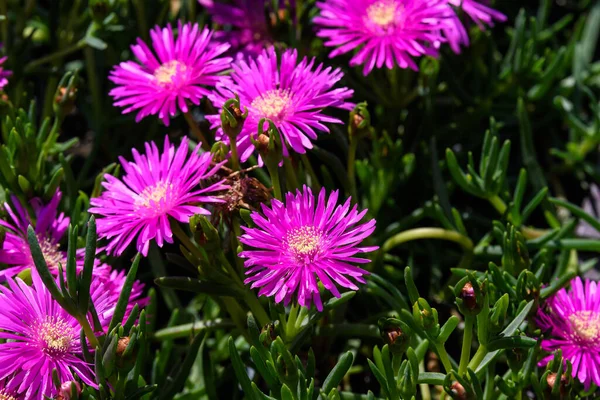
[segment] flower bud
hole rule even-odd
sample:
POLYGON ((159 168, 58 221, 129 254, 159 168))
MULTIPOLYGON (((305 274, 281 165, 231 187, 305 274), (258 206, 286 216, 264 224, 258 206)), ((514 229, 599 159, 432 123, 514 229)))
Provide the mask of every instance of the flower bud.
POLYGON ((122 337, 118 339, 116 353, 118 357, 122 357, 130 342, 130 338, 128 337, 122 337))
MULTIPOLYGON (((566 375, 562 374, 560 378, 559 387, 559 392, 562 398, 564 396, 568 393, 567 387, 568 383, 568 379, 566 375)), ((552 372, 546 376, 546 382, 548 386, 548 391, 552 391, 556 382, 557 378, 557 374, 553 372, 552 372)))
POLYGON ((271 344, 277 337, 276 329, 275 328, 275 324, 272 322, 266 325, 262 328, 261 333, 259 338, 263 345, 268 348, 271 344))
POLYGON ((210 151, 213 156, 213 162, 218 163, 226 159, 229 152, 229 148, 228 147, 225 143, 221 141, 216 141, 213 145, 210 151))
POLYGON ((455 381, 451 386, 451 394, 453 399, 462 400, 466 400, 467 398, 467 393, 465 389, 462 384, 457 381, 455 381))
POLYGON ((356 105, 356 107, 351 111, 350 115, 349 128, 348 128, 351 141, 355 137, 361 137, 370 134, 372 130, 370 114, 367 108, 367 103, 363 102, 356 105))
POLYGON ((269 136, 265 134, 260 134, 257 139, 258 147, 259 152, 262 154, 266 154, 268 151, 270 140, 269 136))
POLYGON ((79 383, 75 381, 68 381, 61 384, 60 390, 58 396, 55 398, 58 400, 71 400, 73 394, 79 395, 81 392, 81 387, 79 383))
POLYGON ((75 108, 75 103, 77 91, 76 87, 69 88, 67 87, 58 87, 55 97, 55 111, 63 115, 67 115, 73 112, 75 108))
POLYGON ((393 354, 402 355, 407 349, 409 345, 411 333, 412 333, 408 325, 397 319, 393 318, 380 318, 378 322, 381 336, 383 340, 389 347, 393 354))
POLYGON ((486 283, 480 284, 475 277, 470 274, 470 275, 462 279, 458 283, 454 290, 455 292, 457 305, 460 311, 464 315, 468 315, 473 316, 479 314, 484 303, 484 297, 483 288, 486 283))
POLYGON ((243 112, 240 103, 239 98, 236 94, 236 97, 227 101, 223 106, 220 117, 221 119, 221 126, 224 133, 228 136, 230 140, 235 140, 242 129, 246 118, 248 114, 248 110, 246 108, 243 112))
POLYGON ((468 310, 474 310, 477 306, 477 301, 475 293, 473 286, 469 281, 463 287, 460 294, 460 297, 463 301, 463 303, 468 310))

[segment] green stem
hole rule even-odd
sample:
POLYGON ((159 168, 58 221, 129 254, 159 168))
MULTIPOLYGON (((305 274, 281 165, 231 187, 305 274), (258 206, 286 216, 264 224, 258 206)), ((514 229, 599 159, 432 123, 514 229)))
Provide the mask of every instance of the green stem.
POLYGON ((300 154, 301 161, 302 161, 309 176, 311 181, 311 185, 310 186, 316 190, 320 190, 321 188, 318 178, 306 154, 300 154))
POLYGON ((82 49, 87 46, 86 40, 82 39, 74 44, 70 46, 56 52, 40 58, 31 62, 25 66, 24 70, 25 74, 31 72, 41 65, 53 61, 53 60, 62 58, 72 53, 82 49))
MULTIPOLYGON (((431 400, 431 393, 428 384, 420 384, 421 398, 423 400, 431 400)), ((419 372, 425 372, 425 366, 423 361, 422 360, 419 364, 419 372)))
POLYGON ((350 194, 356 203, 358 201, 357 196, 356 182, 355 175, 355 163, 356 153, 358 141, 356 138, 351 137, 349 147, 348 153, 347 168, 347 174, 350 187, 350 194))
POLYGON ((289 193, 289 191, 293 191, 299 187, 298 181, 295 170, 292 165, 289 157, 285 157, 283 161, 284 161, 284 168, 286 176, 286 189, 289 193))
POLYGON ((438 356, 443 365, 446 372, 446 373, 450 373, 452 370, 452 363, 451 363, 447 352, 445 349, 444 344, 440 343, 434 343, 434 345, 438 354, 438 356))
POLYGON ((371 338, 376 339, 380 338, 380 334, 379 329, 376 325, 355 323, 340 323, 338 324, 327 324, 322 326, 318 326, 316 332, 316 336, 337 336, 359 338, 371 338))
POLYGON ((441 228, 417 228, 401 232, 395 235, 386 241, 382 247, 382 252, 387 253, 393 248, 405 242, 423 239, 438 239, 452 241, 458 243, 465 251, 472 252, 474 246, 471 239, 455 231, 446 230, 441 228))
POLYGON ((78 317, 77 319, 81 326, 84 331, 86 337, 90 343, 91 347, 95 349, 100 347, 100 344, 86 317, 82 317, 78 317))
POLYGON ((195 256, 200 259, 204 259, 204 255, 201 250, 196 244, 192 242, 187 234, 183 230, 180 225, 177 221, 171 221, 171 230, 184 246, 195 256))
POLYGON ((146 4, 140 0, 133 0, 133 3, 136 10, 137 23, 139 28, 139 33, 142 38, 146 41, 148 40, 149 30, 148 32, 146 21, 145 10, 146 4))
POLYGON ((153 339, 158 341, 169 340, 188 337, 195 335, 204 330, 223 329, 228 329, 235 326, 232 321, 218 318, 220 319, 197 321, 192 323, 165 328, 157 331, 153 334, 153 339))
POLYGON ((472 338, 474 321, 475 317, 468 314, 465 318, 465 326, 463 334, 463 340, 460 360, 458 373, 462 376, 466 374, 470 356, 472 342, 472 338))
POLYGON ((265 163, 270 176, 273 188, 274 193, 274 197, 279 200, 282 200, 282 195, 280 182, 279 175, 279 170, 277 164, 272 163, 267 161, 265 163))
POLYGON ((189 108, 187 112, 183 113, 184 117, 190 128, 194 137, 195 137, 197 141, 201 142, 201 147, 206 151, 210 151, 210 145, 207 140, 204 136, 199 127, 195 121, 191 113, 191 109, 190 111, 189 108))
POLYGON ((230 297, 220 297, 229 315, 231 316, 232 320, 236 326, 244 335, 247 339, 249 338, 248 333, 246 327, 246 314, 236 300, 230 297))
POLYGON ((475 371, 487 353, 487 349, 485 345, 480 345, 478 349, 471 360, 468 365, 468 368, 474 371, 475 371))
POLYGON ((491 204, 499 213, 503 215, 506 211, 507 207, 505 203, 499 196, 496 195, 488 199, 488 200, 491 204))
POLYGON ((289 315, 288 316, 286 326, 285 324, 286 339, 289 343, 292 341, 296 334, 296 324, 299 311, 299 306, 296 304, 292 304, 289 315))
POLYGON ((236 138, 231 136, 229 137, 230 145, 231 157, 232 167, 234 171, 238 171, 241 169, 240 166, 237 148, 236 138))

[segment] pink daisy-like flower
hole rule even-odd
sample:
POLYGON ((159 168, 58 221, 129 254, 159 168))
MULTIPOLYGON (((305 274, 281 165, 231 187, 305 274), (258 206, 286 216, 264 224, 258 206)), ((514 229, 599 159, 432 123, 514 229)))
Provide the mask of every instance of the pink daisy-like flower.
POLYGON ((227 26, 231 26, 231 29, 215 32, 214 36, 214 40, 220 43, 227 43, 231 46, 230 50, 239 60, 245 56, 258 56, 262 50, 273 45, 273 39, 269 30, 269 22, 266 15, 267 10, 271 11, 272 2, 269 0, 236 0, 231 4, 226 4, 217 0, 198 0, 201 5, 205 7, 215 23, 227 26))
POLYGON ((173 243, 169 218, 185 223, 195 214, 210 215, 208 211, 200 205, 206 203, 218 203, 224 201, 216 197, 214 192, 229 188, 222 180, 205 188, 198 188, 199 183, 204 179, 212 177, 221 167, 222 163, 212 166, 212 155, 208 153, 199 154, 200 143, 190 154, 187 138, 183 138, 178 148, 171 144, 166 135, 162 155, 154 142, 145 144, 146 154, 142 155, 136 150, 132 150, 134 162, 129 162, 120 157, 125 176, 120 180, 106 173, 103 186, 106 190, 98 197, 90 200, 91 207, 88 211, 101 217, 96 220, 99 237, 109 239, 107 252, 120 255, 137 235, 136 249, 146 257, 150 242, 154 239, 161 248, 164 242, 173 243))
POLYGON ((319 292, 318 281, 337 298, 341 295, 336 285, 355 290, 359 289, 352 279, 360 283, 366 282, 362 276, 369 273, 354 264, 369 263, 368 259, 356 257, 357 254, 375 250, 379 247, 360 247, 360 243, 375 230, 375 219, 364 223, 360 222, 368 210, 358 212, 356 205, 351 208, 351 200, 347 199, 343 205, 337 205, 338 191, 333 191, 327 200, 325 189, 321 190, 316 200, 310 189, 305 186, 301 192, 286 194, 285 203, 273 199, 270 207, 262 205, 262 215, 255 211, 250 215, 257 228, 243 228, 245 233, 239 238, 242 243, 255 249, 242 251, 239 257, 246 258, 245 265, 247 278, 244 283, 252 283, 252 288, 260 287, 259 295, 274 296, 277 303, 283 301, 287 305, 295 294, 299 305, 309 307, 313 301, 320 312, 323 308, 319 292))
POLYGON ((418 69, 413 58, 425 55, 437 57, 439 46, 443 43, 450 41, 453 49, 458 49, 464 42, 466 35, 454 11, 449 5, 447 0, 328 0, 315 3, 321 12, 313 21, 318 27, 317 36, 326 39, 325 46, 336 47, 329 55, 333 57, 358 49, 350 61, 351 66, 364 65, 363 74, 368 75, 374 67, 380 68, 384 66, 391 70, 396 64, 402 68, 418 69))
MULTIPOLYGON (((536 319, 541 329, 548 332, 548 338, 542 340, 542 350, 553 352, 560 349, 565 360, 569 360, 573 366, 572 374, 583 383, 586 389, 593 383, 600 386, 600 292, 595 281, 586 280, 585 285, 579 277, 571 280, 571 287, 569 291, 562 289, 547 301, 545 310, 541 308, 536 319)), ((554 357, 550 355, 540 362, 541 366, 545 365, 554 357)))
MULTIPOLYGON (((298 63, 297 50, 288 50, 282 53, 280 63, 274 50, 270 49, 262 52, 256 59, 235 62, 231 76, 223 77, 216 86, 216 90, 208 97, 218 109, 228 100, 238 95, 242 106, 248 108, 248 117, 237 139, 237 145, 241 161, 246 161, 255 149, 251 141, 251 136, 256 137, 259 121, 263 118, 271 119, 280 132, 285 143, 295 152, 304 153, 313 146, 311 140, 317 139, 317 131, 330 132, 325 123, 342 123, 341 120, 327 116, 323 112, 325 108, 332 107, 349 110, 354 106, 346 100, 352 96, 353 90, 346 88, 332 88, 344 76, 340 69, 325 68, 322 64, 315 65, 315 60, 304 58, 298 63)), ((206 116, 214 128, 219 128, 217 134, 218 140, 229 141, 220 128, 220 120, 219 115, 206 116)), ((288 149, 284 147, 284 154, 288 155, 288 149)))
MULTIPOLYGON (((107 291, 108 295, 106 299, 107 304, 104 308, 104 313, 98 316, 103 327, 107 328, 114 313, 115 308, 126 280, 126 271, 122 270, 118 271, 112 269, 109 265, 104 265, 104 269, 110 272, 105 275, 98 277, 92 280, 92 291, 97 290, 107 291)), ((134 306, 137 305, 141 309, 148 304, 149 298, 143 296, 144 284, 136 280, 133 284, 123 321, 127 320, 134 306)))
MULTIPOLYGON (((62 213, 58 214, 58 206, 62 195, 58 190, 48 204, 43 204, 42 200, 38 198, 33 199, 30 203, 35 215, 35 221, 32 221, 27 210, 20 202, 16 196, 11 197, 12 207, 6 202, 4 207, 11 221, 0 220, 0 226, 7 228, 5 239, 0 249, 0 263, 5 264, 9 267, 0 272, 0 281, 4 281, 8 277, 13 276, 28 268, 35 268, 27 238, 27 229, 30 224, 34 225, 36 234, 46 262, 50 271, 57 276, 59 262, 65 269, 67 254, 60 249, 59 243, 68 228, 70 219, 62 213)), ((83 265, 83 261, 81 258, 77 264, 80 269, 83 265)))
MULTIPOLYGON (((88 385, 96 387, 93 366, 82 359, 82 347, 80 341, 80 326, 77 320, 63 309, 53 298, 40 279, 37 273, 33 270, 32 275, 33 285, 29 286, 18 278, 8 280, 8 287, 0 286, 0 338, 8 340, 0 345, 0 379, 7 379, 8 383, 4 390, 10 393, 16 393, 19 399, 43 399, 47 396, 52 398, 59 392, 51 380, 54 368, 61 382, 73 381, 76 377, 88 385)), ((108 297, 101 291, 92 294, 92 301, 100 314, 104 311, 100 305, 107 303, 97 296, 108 297)))
MULTIPOLYGON (((582 205, 584 211, 597 219, 600 219, 599 215, 600 209, 600 189, 596 184, 592 184, 590 188, 590 196, 585 198, 582 205)), ((588 223, 585 221, 581 220, 578 224, 576 228, 576 232, 579 236, 591 238, 596 239, 600 239, 600 233, 588 223)))
POLYGON ((139 62, 129 61, 123 62, 114 68, 109 77, 117 86, 108 93, 115 98, 115 106, 124 107, 123 113, 137 111, 136 122, 151 114, 157 114, 165 125, 169 125, 169 118, 175 115, 178 108, 184 113, 188 111, 187 100, 197 105, 202 97, 210 92, 205 86, 211 87, 218 81, 220 73, 228 69, 232 60, 228 57, 219 57, 229 49, 229 44, 210 45, 212 33, 208 28, 201 30, 197 24, 184 24, 178 23, 179 35, 175 41, 171 26, 164 28, 156 27, 150 31, 154 53, 139 37, 136 45, 130 46, 139 62))
MULTIPOLYGON (((461 9, 478 25, 481 30, 485 29, 485 25, 492 26, 494 25, 494 20, 502 22, 506 21, 507 17, 500 12, 480 2, 473 0, 449 0, 450 4, 461 9)), ((486 0, 482 1, 489 4, 486 0)))

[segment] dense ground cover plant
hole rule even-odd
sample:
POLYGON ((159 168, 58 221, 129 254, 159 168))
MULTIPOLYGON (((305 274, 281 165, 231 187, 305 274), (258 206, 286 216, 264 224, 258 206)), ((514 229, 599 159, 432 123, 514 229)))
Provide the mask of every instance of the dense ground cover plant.
POLYGON ((600 248, 600 110, 600 66, 596 60, 600 21, 599 1, 371 0, 0 0, 0 399, 294 399, 573 399, 597 396, 600 383, 600 306, 597 259, 600 248))

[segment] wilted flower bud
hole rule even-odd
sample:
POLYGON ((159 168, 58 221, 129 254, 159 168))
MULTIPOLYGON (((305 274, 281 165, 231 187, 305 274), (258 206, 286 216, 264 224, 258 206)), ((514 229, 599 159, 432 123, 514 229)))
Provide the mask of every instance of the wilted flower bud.
POLYGON ((411 332, 410 328, 406 324, 399 320, 394 318, 380 318, 378 322, 381 336, 384 341, 389 347, 394 354, 403 354, 407 349, 409 344, 411 332))
POLYGON ((72 390, 74 389, 76 394, 80 394, 81 392, 81 387, 79 383, 75 381, 68 381, 63 383, 62 382, 59 393, 56 398, 58 400, 70 400, 72 397, 72 390))
POLYGON ((210 151, 213 156, 213 161, 217 163, 222 161, 225 160, 228 154, 229 150, 228 146, 223 142, 221 141, 217 141, 212 146, 210 151))
POLYGON ((258 180, 251 177, 239 177, 239 174, 228 179, 226 184, 230 187, 222 197, 225 202, 215 204, 215 208, 217 212, 213 213, 214 217, 212 221, 216 225, 216 220, 220 215, 227 223, 231 222, 231 218, 239 213, 241 209, 255 210, 259 208, 261 204, 267 202, 271 197, 271 192, 258 180))
POLYGON ((122 357, 126 349, 130 342, 130 338, 128 337, 122 337, 118 339, 116 352, 117 356, 122 357))
POLYGON ((270 140, 268 135, 264 134, 260 134, 257 139, 257 141, 258 149, 261 154, 266 154, 268 151, 270 140))
MULTIPOLYGON (((559 392, 561 396, 565 396, 568 392, 567 387, 568 381, 568 377, 564 374, 562 374, 560 378, 559 387, 559 392)), ((548 391, 552 391, 556 382, 557 377, 557 373, 552 372, 551 373, 547 375, 546 380, 548 387, 548 391)))

